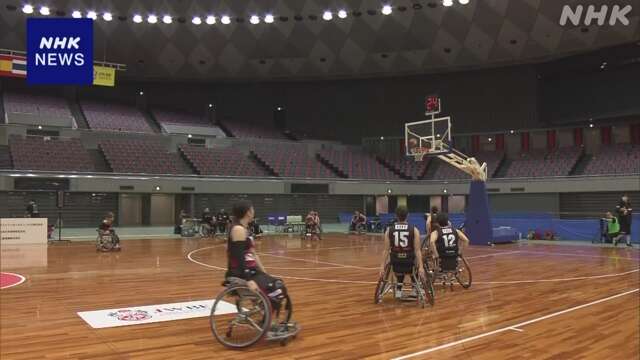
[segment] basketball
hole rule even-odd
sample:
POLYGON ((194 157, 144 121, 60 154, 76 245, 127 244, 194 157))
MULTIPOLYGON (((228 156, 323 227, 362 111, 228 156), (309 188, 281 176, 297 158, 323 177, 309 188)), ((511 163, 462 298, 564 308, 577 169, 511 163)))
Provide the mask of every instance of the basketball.
POLYGON ((418 142, 417 140, 412 138, 408 142, 410 147, 412 148, 417 146, 418 142))

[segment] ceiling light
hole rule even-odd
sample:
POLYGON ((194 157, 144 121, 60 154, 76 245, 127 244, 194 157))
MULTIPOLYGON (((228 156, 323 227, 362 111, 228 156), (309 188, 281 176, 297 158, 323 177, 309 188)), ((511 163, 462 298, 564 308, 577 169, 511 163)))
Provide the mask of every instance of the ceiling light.
POLYGON ((346 11, 344 10, 339 10, 338 13, 338 17, 342 19, 346 18, 348 15, 346 11))
POLYGON ((272 14, 267 14, 264 19, 265 24, 266 23, 270 23, 269 24, 274 22, 274 18, 272 14))
POLYGON ((75 18, 81 18, 82 16, 81 12, 77 10, 74 10, 72 13, 72 17, 75 18))
POLYGON ((133 17, 134 24, 135 23, 140 23, 144 20, 142 20, 142 16, 138 14, 135 14, 133 17))
POLYGON ((32 5, 27 4, 22 7, 22 9, 23 13, 28 14, 34 13, 33 12, 34 10, 32 5))
POLYGON ((111 13, 107 12, 105 12, 102 17, 103 17, 103 20, 108 21, 112 21, 113 18, 111 13))
POLYGON ((142 95, 140 96, 144 95, 144 92, 143 91, 139 91, 139 95, 142 95))
POLYGON ((453 0, 443 0, 443 6, 448 7, 452 6, 453 4, 453 0))
POLYGON ((458 0, 458 2, 462 5, 467 5, 469 2, 469 0, 458 0))
POLYGON ((516 132, 514 130, 510 130, 510 134, 514 134, 516 132))
POLYGON ((229 16, 225 15, 221 17, 221 22, 226 25, 230 24, 231 22, 231 20, 229 16))
POLYGON ((594 124, 589 124, 589 127, 592 128, 594 127, 594 124))
POLYGON ((196 25, 200 25, 202 22, 200 17, 195 16, 194 18, 193 16, 192 23, 196 25))
POLYGON ((46 16, 50 15, 50 11, 49 7, 45 6, 41 6, 43 7, 40 7, 39 11, 41 15, 46 16))
POLYGON ((213 108, 213 104, 211 103, 209 103, 208 106, 209 108, 213 108))
POLYGON ((260 23, 260 18, 256 15, 252 15, 250 18, 250 23, 255 25, 260 23))
POLYGON ((205 20, 205 21, 208 25, 212 25, 216 23, 216 17, 212 15, 208 15, 205 20))
POLYGON ((88 11, 87 14, 87 18, 89 18, 93 20, 96 20, 97 18, 97 13, 94 11, 88 11))
POLYGON ((172 17, 168 15, 164 15, 162 19, 163 23, 167 24, 171 24, 172 22, 172 17))
POLYGON ((331 20, 333 17, 332 13, 329 11, 325 11, 323 14, 322 18, 327 21, 331 20))
POLYGON ((188 138, 192 138, 192 135, 190 134, 188 134, 188 138))
POLYGON ((389 5, 384 5, 381 12, 382 12, 383 15, 390 15, 392 12, 392 7, 389 5))
POLYGON ((153 15, 149 15, 147 19, 147 22, 151 24, 153 24, 157 23, 157 16, 153 15))

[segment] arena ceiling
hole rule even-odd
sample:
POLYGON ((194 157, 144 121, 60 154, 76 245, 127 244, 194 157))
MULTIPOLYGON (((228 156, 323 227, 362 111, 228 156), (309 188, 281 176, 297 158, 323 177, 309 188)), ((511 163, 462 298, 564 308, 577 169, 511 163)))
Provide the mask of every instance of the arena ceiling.
MULTIPOLYGON (((444 7, 441 0, 389 0, 393 12, 387 16, 381 13, 383 2, 379 0, 234 0, 208 1, 168 0, 121 0, 81 1, 31 0, 36 17, 41 4, 51 7, 51 16, 70 16, 75 9, 84 14, 91 9, 97 12, 95 31, 95 59, 127 64, 128 69, 125 76, 135 78, 188 79, 320 78, 325 77, 364 77, 386 75, 427 73, 450 70, 488 67, 541 61, 621 44, 640 42, 640 0, 587 1, 557 0, 470 0, 466 6, 454 0, 454 6, 444 7), (559 26, 559 19, 564 4, 606 4, 633 5, 629 25, 601 26, 559 26), (113 13, 113 20, 108 22, 101 18, 105 10, 113 13), (147 23, 148 14, 158 15, 157 24, 147 23), (207 14, 216 16, 216 24, 205 24, 207 14), (328 10, 333 11, 333 20, 323 20, 323 13, 328 10), (264 15, 274 14, 274 23, 264 23, 264 15), (231 24, 221 24, 221 15, 231 16, 231 24), (172 17, 172 24, 164 24, 161 17, 166 14, 172 17), (257 25, 250 22, 250 15, 258 15, 261 21, 257 25), (343 19, 336 14, 339 9, 346 9, 347 17, 343 19), (142 23, 133 23, 135 13, 143 16, 142 23), (202 18, 198 26, 192 22, 194 15, 202 18)), ((3 1, 0 10, 0 48, 25 50, 25 14, 21 11, 24 1, 3 1)))

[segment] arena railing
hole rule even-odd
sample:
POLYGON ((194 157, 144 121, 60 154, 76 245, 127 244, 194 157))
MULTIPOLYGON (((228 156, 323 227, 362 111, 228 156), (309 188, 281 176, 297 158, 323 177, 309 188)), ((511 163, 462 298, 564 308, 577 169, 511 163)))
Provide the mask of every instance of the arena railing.
MULTIPOLYGON (((263 176, 258 178, 249 176, 200 175, 196 174, 170 174, 136 173, 94 172, 45 171, 39 170, 13 169, 0 169, 0 176, 21 177, 49 177, 72 178, 120 178, 143 180, 152 178, 185 179, 208 181, 215 180, 240 180, 253 181, 260 180, 283 181, 295 181, 350 182, 384 184, 462 184, 469 183, 470 179, 421 180, 391 180, 360 178, 312 178, 263 176)), ((488 185, 493 184, 520 182, 541 182, 563 180, 587 180, 620 178, 639 177, 640 173, 631 173, 629 174, 604 174, 592 175, 558 176, 541 177, 529 178, 525 177, 505 178, 492 178, 487 181, 488 185)))

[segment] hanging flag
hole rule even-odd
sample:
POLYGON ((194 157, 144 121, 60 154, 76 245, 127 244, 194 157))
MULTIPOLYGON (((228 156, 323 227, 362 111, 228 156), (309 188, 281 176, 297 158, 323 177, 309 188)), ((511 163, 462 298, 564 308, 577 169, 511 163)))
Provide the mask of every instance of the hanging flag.
POLYGON ((94 73, 93 84, 101 86, 108 86, 112 87, 115 86, 115 78, 116 74, 115 69, 116 68, 94 65, 94 73))
POLYGON ((26 58, 24 57, 12 55, 0 55, 0 76, 11 77, 15 77, 26 78, 27 71, 26 58))

